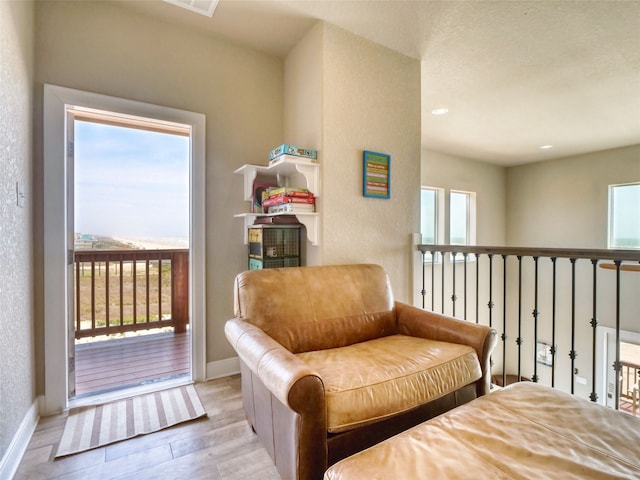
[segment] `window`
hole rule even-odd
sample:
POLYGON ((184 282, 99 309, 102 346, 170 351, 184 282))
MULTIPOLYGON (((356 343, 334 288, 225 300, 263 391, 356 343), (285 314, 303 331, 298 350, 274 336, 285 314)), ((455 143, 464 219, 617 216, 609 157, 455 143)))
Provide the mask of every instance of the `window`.
POLYGON ((609 229, 608 242, 609 248, 632 249, 640 249, 640 183, 632 183, 634 184, 613 185, 609 187, 609 229))
POLYGON ((470 210, 469 206, 470 202, 468 193, 451 191, 450 194, 450 204, 449 213, 450 222, 449 243, 452 245, 469 245, 469 214, 470 210))
MULTIPOLYGON (((448 245, 471 245, 475 243, 475 193, 442 189, 431 187, 421 187, 421 220, 420 231, 423 244, 443 244, 448 238, 448 245), (448 210, 445 204, 448 203, 448 210)), ((463 261, 463 254, 458 254, 455 261, 463 261)), ((431 255, 427 254, 425 258, 425 262, 431 262, 431 255)), ((468 256, 468 260, 476 257, 468 256)), ((435 261, 440 261, 437 255, 435 261)))
POLYGON ((437 232, 438 234, 437 223, 438 217, 437 213, 438 201, 438 190, 433 188, 427 188, 423 187, 421 190, 421 228, 420 230, 423 244, 436 244, 438 241, 437 232))
MULTIPOLYGON (((444 200, 444 189, 429 187, 421 187, 421 230, 422 244, 439 244, 443 242, 444 222, 443 208, 444 200)), ((437 254, 433 260, 431 253, 427 253, 423 258, 425 263, 440 262, 440 254, 437 254)))
MULTIPOLYGON (((470 245, 475 244, 475 193, 458 191, 451 191, 449 195, 449 245, 470 245)), ((451 261, 464 261, 464 255, 462 254, 457 254, 451 261)))

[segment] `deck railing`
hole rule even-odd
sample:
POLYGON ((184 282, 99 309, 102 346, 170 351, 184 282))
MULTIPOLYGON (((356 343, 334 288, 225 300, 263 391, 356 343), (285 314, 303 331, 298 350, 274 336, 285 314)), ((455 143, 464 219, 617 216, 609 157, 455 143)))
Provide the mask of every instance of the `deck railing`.
POLYGON ((493 373, 501 378, 503 386, 508 378, 524 378, 575 393, 582 393, 595 402, 604 393, 618 409, 620 396, 627 397, 629 387, 638 379, 638 368, 632 364, 620 362, 620 341, 622 332, 640 333, 640 251, 620 250, 544 249, 499 247, 439 245, 417 245, 421 257, 419 274, 422 285, 417 302, 422 307, 467 320, 489 325, 497 330, 501 341, 492 357, 493 373), (615 347, 607 349, 598 330, 600 325, 615 333, 615 347), (607 370, 617 373, 618 382, 607 382, 607 370))
POLYGON ((620 397, 631 399, 633 387, 640 381, 640 365, 635 363, 629 362, 621 361, 621 373, 620 377, 621 389, 620 397))
POLYGON ((172 326, 176 334, 187 330, 189 311, 189 284, 188 279, 189 249, 164 249, 160 250, 80 250, 75 252, 75 337, 80 338, 172 326))

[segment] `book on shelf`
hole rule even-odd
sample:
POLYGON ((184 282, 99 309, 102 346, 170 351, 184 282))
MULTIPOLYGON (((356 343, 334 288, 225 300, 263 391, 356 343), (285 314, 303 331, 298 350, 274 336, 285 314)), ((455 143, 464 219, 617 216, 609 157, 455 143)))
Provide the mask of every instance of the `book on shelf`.
POLYGON ((296 196, 289 196, 283 195, 281 196, 270 197, 262 201, 263 208, 266 208, 272 206, 291 203, 296 204, 306 204, 315 205, 315 197, 311 196, 300 197, 296 196))
POLYGON ((276 205, 268 207, 268 214, 289 213, 311 213, 315 212, 315 204, 288 203, 276 205))
POLYGON ((290 161, 296 163, 302 162, 316 164, 318 163, 317 159, 299 156, 283 154, 274 158, 269 160, 269 166, 275 165, 282 161, 290 161))
POLYGON ((264 179, 260 179, 256 178, 253 183, 252 187, 251 206, 251 212, 254 213, 263 212, 262 202, 265 197, 266 199, 266 193, 268 189, 276 186, 275 182, 270 180, 264 179))
POLYGON ((266 193, 269 197, 279 195, 302 196, 307 196, 311 194, 311 193, 308 189, 304 188, 291 187, 287 187, 281 186, 283 187, 274 187, 267 189, 266 193))

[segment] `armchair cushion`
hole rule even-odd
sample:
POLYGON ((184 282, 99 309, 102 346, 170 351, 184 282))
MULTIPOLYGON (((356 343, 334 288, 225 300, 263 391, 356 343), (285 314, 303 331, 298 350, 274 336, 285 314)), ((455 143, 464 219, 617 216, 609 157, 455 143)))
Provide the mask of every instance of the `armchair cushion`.
POLYGON ((412 409, 443 396, 481 378, 482 373, 475 350, 470 346, 443 342, 403 335, 393 335, 338 348, 300 353, 296 355, 323 379, 327 409, 327 431, 333 433, 350 430, 412 409))

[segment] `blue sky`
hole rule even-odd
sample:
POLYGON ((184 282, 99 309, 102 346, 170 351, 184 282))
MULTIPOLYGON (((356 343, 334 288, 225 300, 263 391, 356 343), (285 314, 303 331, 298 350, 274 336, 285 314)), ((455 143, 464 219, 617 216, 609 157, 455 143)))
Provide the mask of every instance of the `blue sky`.
POLYGON ((159 133, 82 121, 75 121, 74 173, 75 177, 75 232, 144 240, 161 239, 177 237, 188 238, 189 226, 189 137, 159 133))

